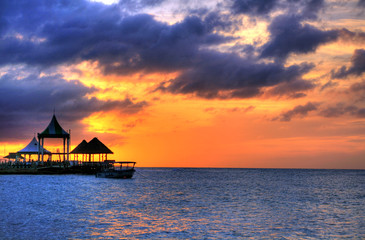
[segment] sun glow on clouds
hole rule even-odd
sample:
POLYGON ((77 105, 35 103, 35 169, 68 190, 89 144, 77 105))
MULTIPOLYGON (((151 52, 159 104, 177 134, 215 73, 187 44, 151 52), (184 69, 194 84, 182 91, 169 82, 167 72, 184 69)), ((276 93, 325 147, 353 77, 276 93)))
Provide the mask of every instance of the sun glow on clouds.
POLYGON ((63 67, 62 72, 67 80, 77 79, 87 86, 91 87, 95 87, 99 90, 91 95, 103 99, 120 99, 121 96, 125 96, 149 98, 151 93, 159 82, 169 80, 177 77, 179 73, 174 72, 170 73, 136 73, 123 76, 111 75, 104 75, 98 67, 98 62, 93 62, 85 61, 75 66, 69 67, 63 67))

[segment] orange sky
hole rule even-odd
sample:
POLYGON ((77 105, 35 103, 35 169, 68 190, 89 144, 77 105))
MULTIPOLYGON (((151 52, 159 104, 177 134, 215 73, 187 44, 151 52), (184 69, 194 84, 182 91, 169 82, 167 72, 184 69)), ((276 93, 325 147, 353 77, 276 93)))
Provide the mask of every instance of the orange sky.
MULTIPOLYGON (((302 74, 299 81, 281 81, 274 84, 258 85, 261 93, 248 97, 228 97, 236 88, 217 82, 219 95, 211 98, 201 95, 200 89, 189 92, 169 88, 179 81, 191 81, 196 67, 205 64, 182 68, 174 67, 157 70, 149 66, 130 72, 105 72, 104 58, 65 62, 39 70, 38 78, 61 75, 64 82, 95 90, 84 93, 83 99, 93 104, 92 97, 103 103, 122 104, 120 108, 108 107, 92 108, 82 117, 72 119, 63 106, 54 105, 58 121, 65 130, 71 129, 71 149, 84 139, 89 141, 96 136, 114 152, 113 159, 137 162, 137 167, 216 167, 261 168, 324 168, 365 169, 365 96, 364 62, 356 62, 365 46, 365 21, 361 12, 351 11, 356 6, 357 0, 342 5, 334 1, 326 1, 316 18, 301 18, 301 25, 310 24, 311 28, 303 27, 303 31, 323 32, 338 31, 336 40, 327 40, 309 50, 300 50, 300 46, 293 47, 282 59, 269 58, 260 60, 260 64, 269 63, 282 64, 283 67, 311 65, 311 69, 302 74), (342 66, 347 77, 341 78, 334 77, 342 66), (163 82, 165 90, 156 90, 163 82), (348 29, 347 35, 338 29, 348 29), (330 11, 331 6, 335 13, 342 13, 337 15, 330 11)), ((259 51, 275 41, 273 28, 280 23, 278 18, 287 10, 274 9, 265 17, 245 12, 240 15, 227 14, 229 17, 243 22, 236 31, 227 31, 217 28, 213 32, 222 36, 230 36, 232 40, 210 46, 198 45, 202 56, 208 52, 232 54, 244 63, 258 58, 259 51), (249 57, 246 51, 248 45, 255 49, 255 54, 249 57)), ((1 138, 0 143, 5 154, 19 150, 27 145, 35 133, 43 131, 51 119, 53 108, 44 111, 38 125, 31 125, 23 131, 23 135, 16 138, 1 138)), ((182 11, 175 15, 165 10, 162 5, 143 8, 138 11, 152 15, 155 20, 172 27, 180 23, 189 15, 182 11)), ((0 68, 0 77, 4 79, 17 66, 9 64, 0 68)), ((54 151, 61 146, 54 146, 54 141, 50 141, 47 149, 54 151)), ((212 3, 213 10, 220 10, 222 16, 227 13, 212 3)), ((17 78, 23 81, 24 77, 19 70, 17 78)), ((28 75, 29 68, 21 68, 28 75)), ((7 113, 4 106, 2 114, 7 113)))

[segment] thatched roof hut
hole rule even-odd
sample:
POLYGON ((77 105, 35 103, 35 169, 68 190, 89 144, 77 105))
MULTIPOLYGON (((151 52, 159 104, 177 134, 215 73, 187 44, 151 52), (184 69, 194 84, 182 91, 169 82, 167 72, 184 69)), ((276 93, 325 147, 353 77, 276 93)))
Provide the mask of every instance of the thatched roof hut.
POLYGON ((85 157, 84 155, 88 155, 89 161, 91 161, 95 154, 99 154, 99 161, 106 160, 107 160, 107 154, 113 154, 113 153, 106 145, 101 142, 98 138, 94 137, 89 143, 84 140, 69 153, 74 154, 77 156, 78 154, 82 154, 83 156, 83 161, 85 157))

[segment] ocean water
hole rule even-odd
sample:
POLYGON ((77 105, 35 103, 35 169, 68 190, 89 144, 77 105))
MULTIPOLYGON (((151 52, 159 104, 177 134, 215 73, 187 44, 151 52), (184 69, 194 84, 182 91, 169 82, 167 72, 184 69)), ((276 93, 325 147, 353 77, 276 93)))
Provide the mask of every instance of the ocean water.
POLYGON ((365 170, 311 170, 269 169, 181 169, 159 168, 138 168, 134 178, 128 180, 95 178, 94 176, 80 175, 0 175, 0 239, 347 239, 365 239, 365 170))

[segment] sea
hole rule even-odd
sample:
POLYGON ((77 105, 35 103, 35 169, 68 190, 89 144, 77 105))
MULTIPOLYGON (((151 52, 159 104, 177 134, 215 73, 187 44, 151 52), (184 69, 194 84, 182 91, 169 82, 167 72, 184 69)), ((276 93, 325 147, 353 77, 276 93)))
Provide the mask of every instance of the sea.
POLYGON ((201 168, 138 168, 132 179, 113 179, 97 178, 91 175, 0 175, 0 239, 190 239, 365 239, 365 170, 315 170, 293 169, 223 169, 201 168))

